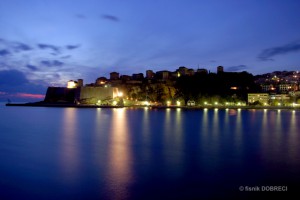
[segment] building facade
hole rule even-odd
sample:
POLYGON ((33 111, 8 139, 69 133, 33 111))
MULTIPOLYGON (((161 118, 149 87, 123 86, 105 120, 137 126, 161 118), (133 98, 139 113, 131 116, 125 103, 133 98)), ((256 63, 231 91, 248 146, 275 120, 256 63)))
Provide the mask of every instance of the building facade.
POLYGON ((119 73, 115 72, 111 72, 110 75, 110 80, 115 80, 119 79, 119 73))
POLYGON ((269 105, 269 103, 270 97, 268 93, 249 93, 248 96, 248 103, 250 104, 254 104, 252 103, 258 102, 262 104, 263 105, 269 105))

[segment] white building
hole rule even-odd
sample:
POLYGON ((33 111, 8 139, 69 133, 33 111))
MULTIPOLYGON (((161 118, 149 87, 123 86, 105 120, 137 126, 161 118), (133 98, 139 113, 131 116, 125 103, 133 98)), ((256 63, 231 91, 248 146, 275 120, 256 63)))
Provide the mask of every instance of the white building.
POLYGON ((248 96, 248 103, 260 102, 261 103, 264 105, 268 105, 269 103, 270 97, 268 93, 249 93, 248 96))

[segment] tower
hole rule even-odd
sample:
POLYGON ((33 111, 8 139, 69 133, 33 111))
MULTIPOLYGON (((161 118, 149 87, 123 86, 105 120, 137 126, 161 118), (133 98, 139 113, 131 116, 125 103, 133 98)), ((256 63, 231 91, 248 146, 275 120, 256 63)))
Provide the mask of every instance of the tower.
POLYGON ((224 71, 224 67, 222 66, 218 66, 217 69, 217 73, 223 73, 224 71))

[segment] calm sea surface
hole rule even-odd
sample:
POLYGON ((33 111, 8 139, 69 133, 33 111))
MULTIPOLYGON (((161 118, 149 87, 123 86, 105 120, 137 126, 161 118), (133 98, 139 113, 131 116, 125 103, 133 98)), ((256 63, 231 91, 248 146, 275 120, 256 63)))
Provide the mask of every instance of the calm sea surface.
POLYGON ((191 110, 175 109, 171 110, 133 109, 103 109, 8 107, 0 105, 0 199, 187 199, 230 198, 235 197, 242 198, 257 195, 286 195, 300 190, 300 112, 288 110, 220 110, 215 109, 205 110, 191 110), (255 192, 239 191, 239 186, 288 186, 288 192, 255 192))

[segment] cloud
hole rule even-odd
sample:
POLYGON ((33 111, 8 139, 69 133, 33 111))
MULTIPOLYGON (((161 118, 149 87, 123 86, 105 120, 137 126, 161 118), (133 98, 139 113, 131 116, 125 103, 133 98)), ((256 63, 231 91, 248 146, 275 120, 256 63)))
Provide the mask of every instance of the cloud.
POLYGON ((45 80, 35 81, 29 81, 23 72, 16 70, 2 70, 4 71, 0 71, 0 89, 1 87, 0 96, 0 101, 7 101, 5 100, 10 99, 13 101, 26 101, 36 99, 40 99, 44 98, 44 95, 46 92, 47 87, 44 81, 45 80))
POLYGON ((300 42, 295 42, 293 43, 292 43, 280 46, 270 48, 266 49, 265 49, 258 55, 258 59, 262 60, 263 61, 274 60, 271 58, 277 55, 282 55, 294 52, 300 51, 300 42))
POLYGON ((0 43, 1 43, 3 47, 4 45, 6 49, 10 50, 10 52, 17 52, 28 51, 33 49, 32 47, 24 43, 14 41, 10 41, 6 40, 0 38, 0 43))
POLYGON ((62 56, 61 59, 66 59, 71 58, 71 55, 65 55, 67 56, 62 56))
POLYGON ((64 65, 64 62, 63 62, 56 60, 51 60, 53 61, 47 60, 44 60, 40 61, 41 64, 48 67, 60 67, 64 65))
POLYGON ((14 42, 14 44, 12 45, 15 52, 26 51, 32 50, 33 48, 26 44, 18 42, 14 42))
POLYGON ((6 50, 7 49, 4 49, 0 50, 0 56, 6 56, 11 54, 10 51, 6 50))
POLYGON ((120 21, 118 17, 111 15, 105 14, 101 16, 103 19, 112 21, 117 22, 119 22, 120 21))
POLYGON ((72 50, 80 47, 80 45, 66 45, 66 48, 70 50, 72 50))
POLYGON ((7 85, 12 86, 16 86, 28 83, 28 81, 25 75, 21 71, 15 70, 2 70, 4 71, 0 71, 0 86, 7 85))
POLYGON ((26 67, 33 71, 37 71, 38 69, 36 66, 28 64, 27 66, 26 64, 26 67))
POLYGON ((54 45, 46 44, 38 44, 38 47, 43 50, 46 49, 50 49, 52 50, 57 54, 61 53, 60 52, 60 47, 54 45))
POLYGON ((234 66, 228 67, 226 71, 233 71, 233 72, 245 70, 247 67, 246 65, 237 65, 239 66, 234 66))

